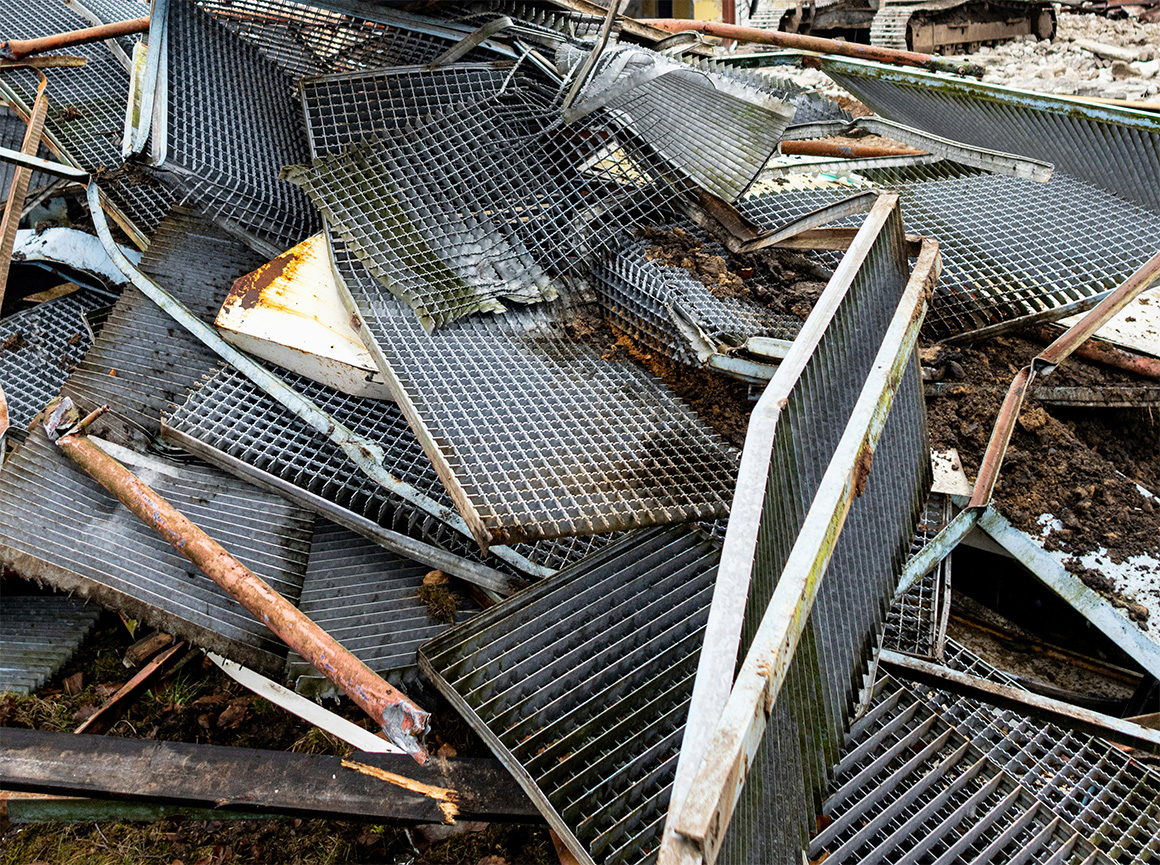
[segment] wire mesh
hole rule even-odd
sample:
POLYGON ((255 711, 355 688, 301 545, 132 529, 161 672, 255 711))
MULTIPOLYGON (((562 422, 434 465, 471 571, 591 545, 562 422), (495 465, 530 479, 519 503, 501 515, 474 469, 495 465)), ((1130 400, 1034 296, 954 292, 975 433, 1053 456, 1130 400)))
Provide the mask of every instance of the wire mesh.
POLYGON ((6 587, 4 602, 0 606, 0 645, 4 646, 0 659, 0 693, 28 694, 36 691, 49 679, 53 677, 72 656, 94 627, 102 611, 100 607, 82 600, 61 595, 17 595, 6 587))
MULTIPOLYGON (((21 150, 27 126, 17 115, 0 104, 0 147, 18 151, 21 150)), ((0 161, 0 212, 4 211, 16 169, 15 164, 0 161)), ((30 200, 36 192, 53 182, 56 178, 37 172, 31 172, 26 202, 30 200)), ((52 158, 42 143, 37 155, 43 158, 52 158)))
POLYGON ((695 68, 743 81, 751 86, 760 87, 795 108, 791 123, 797 125, 822 121, 851 121, 851 115, 836 102, 807 87, 802 86, 789 77, 781 75, 767 68, 745 69, 730 62, 728 58, 720 59, 701 57, 690 57, 685 60, 695 68))
MULTIPOLYGON (((946 638, 947 617, 949 613, 951 582, 951 557, 947 556, 930 572, 894 601, 886 618, 882 648, 928 659, 941 661, 946 638)), ((911 545, 910 556, 917 554, 947 523, 953 514, 948 496, 932 492, 911 545)))
MULTIPOLYGON (((168 211, 175 197, 148 169, 123 166, 120 149, 130 75, 104 44, 94 43, 45 53, 86 57, 86 63, 82 68, 46 70, 50 105, 45 125, 45 139, 54 143, 64 159, 96 175, 107 198, 144 236, 150 235, 168 211)), ((74 13, 66 4, 49 0, 29 0, 25 2, 0 4, 0 32, 7 38, 34 38, 91 26, 90 22, 74 13)), ((38 77, 27 69, 9 69, 0 74, 0 97, 22 116, 28 117, 35 99, 38 77)), ((147 9, 134 2, 98 4, 95 8, 111 22, 147 15, 147 9)))
MULTIPOLYGON (((776 150, 795 109, 774 96, 759 78, 743 73, 724 74, 684 63, 646 49, 630 46, 618 46, 604 49, 570 110, 585 112, 602 105, 611 115, 627 118, 626 127, 644 141, 677 170, 686 173, 694 183, 727 200, 734 201, 750 186, 776 150)), ((589 51, 566 43, 557 50, 556 64, 567 77, 585 61, 589 51)))
MULTIPOLYGON (((316 524, 299 605, 301 611, 375 672, 395 678, 416 669, 418 647, 447 629, 449 623, 435 618, 417 592, 430 568, 394 554, 336 524, 320 519, 316 524)), ((295 653, 289 654, 286 678, 297 682, 296 689, 301 692, 319 691, 328 683, 317 670, 295 653)), ((455 624, 465 621, 480 608, 471 598, 454 594, 459 609, 448 612, 455 624)))
POLYGON ((304 161, 308 152, 301 121, 292 98, 293 80, 250 43, 243 40, 196 5, 195 0, 172 0, 167 28, 166 172, 182 190, 210 216, 258 242, 257 248, 264 252, 289 248, 318 230, 318 217, 301 191, 278 178, 283 166, 304 161))
POLYGON ((332 237, 338 272, 374 341, 382 371, 399 396, 401 408, 469 525, 481 524, 494 544, 613 531, 655 524, 724 517, 736 470, 735 459, 712 431, 656 379, 628 359, 602 358, 601 348, 569 338, 560 320, 569 310, 539 305, 498 316, 466 317, 428 336, 409 308, 395 299, 332 237))
POLYGON ((595 37, 601 29, 603 16, 593 15, 552 7, 545 8, 516 0, 483 0, 481 2, 441 5, 436 13, 451 20, 477 28, 500 16, 506 16, 512 19, 514 25, 506 31, 532 43, 553 50, 563 41, 595 37))
MULTIPOLYGON (((25 576, 79 596, 261 670, 275 673, 283 667, 286 649, 260 622, 75 464, 37 429, 7 461, 0 475, 0 496, 6 504, 0 511, 0 562, 25 576)), ((158 459, 115 450, 114 455, 158 493, 292 603, 297 601, 306 568, 313 517, 281 499, 205 466, 178 466, 158 459)))
MULTIPOLYGON (((1058 318, 1095 304, 1104 293, 1116 287, 1148 258, 1160 227, 1160 212, 1154 212, 1058 171, 1048 183, 984 174, 968 174, 941 168, 926 167, 865 173, 875 185, 900 191, 909 230, 939 239, 944 269, 927 318, 926 329, 934 338, 962 337, 1018 327, 1036 318, 1058 318)), ((744 201, 741 210, 761 225, 775 225, 843 196, 840 190, 816 190, 766 194, 744 201)), ((833 255, 822 259, 831 264, 833 255)))
POLYGON ((721 547, 684 527, 650 529, 623 540, 455 628, 420 649, 420 666, 514 775, 556 831, 605 865, 655 861, 721 547))
POLYGON ((52 398, 60 393, 61 386, 89 349, 92 342, 84 321, 85 312, 109 304, 109 298, 92 291, 81 289, 58 299, 43 302, 0 320, 0 382, 7 400, 9 420, 14 431, 26 428, 52 398))

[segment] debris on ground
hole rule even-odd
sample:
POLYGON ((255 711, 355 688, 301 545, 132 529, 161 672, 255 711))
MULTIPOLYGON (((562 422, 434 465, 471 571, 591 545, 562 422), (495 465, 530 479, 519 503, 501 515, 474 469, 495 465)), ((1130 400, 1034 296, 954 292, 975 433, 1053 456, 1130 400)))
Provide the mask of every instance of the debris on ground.
POLYGON ((85 6, 33 0, 0 8, 0 720, 0 856, 15 862, 248 862, 581 863, 965 861, 1143 862, 1160 856, 1160 210, 1157 4, 942 3, 697 4, 709 22, 664 17, 657 4, 614 9, 580 0, 437 2, 405 11, 360 0, 95 0, 85 6))

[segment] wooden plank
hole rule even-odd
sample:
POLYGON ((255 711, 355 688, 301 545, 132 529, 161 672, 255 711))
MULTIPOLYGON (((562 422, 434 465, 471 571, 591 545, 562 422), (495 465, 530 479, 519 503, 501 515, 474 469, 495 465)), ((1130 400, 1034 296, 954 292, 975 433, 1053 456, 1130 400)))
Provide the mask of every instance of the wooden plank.
POLYGON ((445 823, 444 801, 423 792, 425 788, 455 791, 457 820, 541 822, 542 818, 498 760, 434 758, 421 767, 410 756, 353 752, 348 761, 409 780, 405 786, 363 771, 343 767, 343 758, 267 750, 142 740, 5 728, 0 747, 0 789, 15 791, 172 804, 186 807, 228 809, 312 817, 380 819, 406 823, 445 823))

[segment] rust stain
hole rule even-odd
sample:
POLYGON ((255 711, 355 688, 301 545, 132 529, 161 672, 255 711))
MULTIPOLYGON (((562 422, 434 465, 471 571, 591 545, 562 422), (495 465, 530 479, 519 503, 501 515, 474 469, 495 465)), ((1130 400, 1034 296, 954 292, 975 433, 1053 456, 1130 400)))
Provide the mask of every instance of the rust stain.
POLYGON ((854 470, 854 495, 859 498, 864 492, 872 468, 874 453, 872 449, 865 446, 859 455, 857 463, 854 470))
POLYGON ((280 280, 292 281, 297 271, 306 257, 299 247, 294 247, 256 270, 239 278, 234 283, 226 302, 226 306, 236 306, 242 309, 251 309, 261 305, 271 305, 267 302, 263 303, 262 293, 280 280))

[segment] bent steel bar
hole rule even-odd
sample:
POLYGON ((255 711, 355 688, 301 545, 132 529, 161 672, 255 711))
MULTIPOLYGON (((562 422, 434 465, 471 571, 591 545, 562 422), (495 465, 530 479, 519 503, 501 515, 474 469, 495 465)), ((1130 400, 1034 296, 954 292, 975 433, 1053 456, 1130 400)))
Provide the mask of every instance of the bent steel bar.
MULTIPOLYGON (((728 683, 735 654, 748 585, 758 570, 774 563, 763 559, 759 536, 772 530, 762 527, 777 419, 807 362, 835 314, 838 297, 823 298, 799 340, 803 348, 785 359, 759 406, 751 431, 761 436, 763 447, 750 449, 751 433, 745 454, 751 461, 751 471, 742 470, 726 541, 726 548, 701 665, 690 720, 682 754, 683 789, 674 790, 660 862, 715 862, 747 775, 761 746, 769 714, 787 674, 851 504, 864 488, 870 457, 877 446, 903 375, 909 370, 931 283, 938 276, 938 244, 927 240, 890 322, 875 360, 795 540, 722 714, 714 715, 721 702, 721 679, 728 683), (727 651, 707 651, 718 646, 710 631, 724 638, 727 651)), ((851 249, 866 255, 897 199, 889 196, 876 207, 851 249)))
MULTIPOLYGON (((348 458, 377 483, 450 525, 462 534, 473 537, 465 521, 452 509, 439 505, 382 469, 383 453, 378 444, 358 435, 337 421, 265 368, 221 338, 215 329, 201 320, 164 289, 136 268, 124 255, 112 237, 100 206, 100 190, 94 181, 87 186, 88 203, 96 230, 110 258, 135 287, 157 304, 200 341, 241 372, 263 390, 341 448, 348 458)), ((497 556, 525 573, 539 577, 547 576, 551 571, 536 564, 507 547, 493 545, 490 550, 497 556)))

